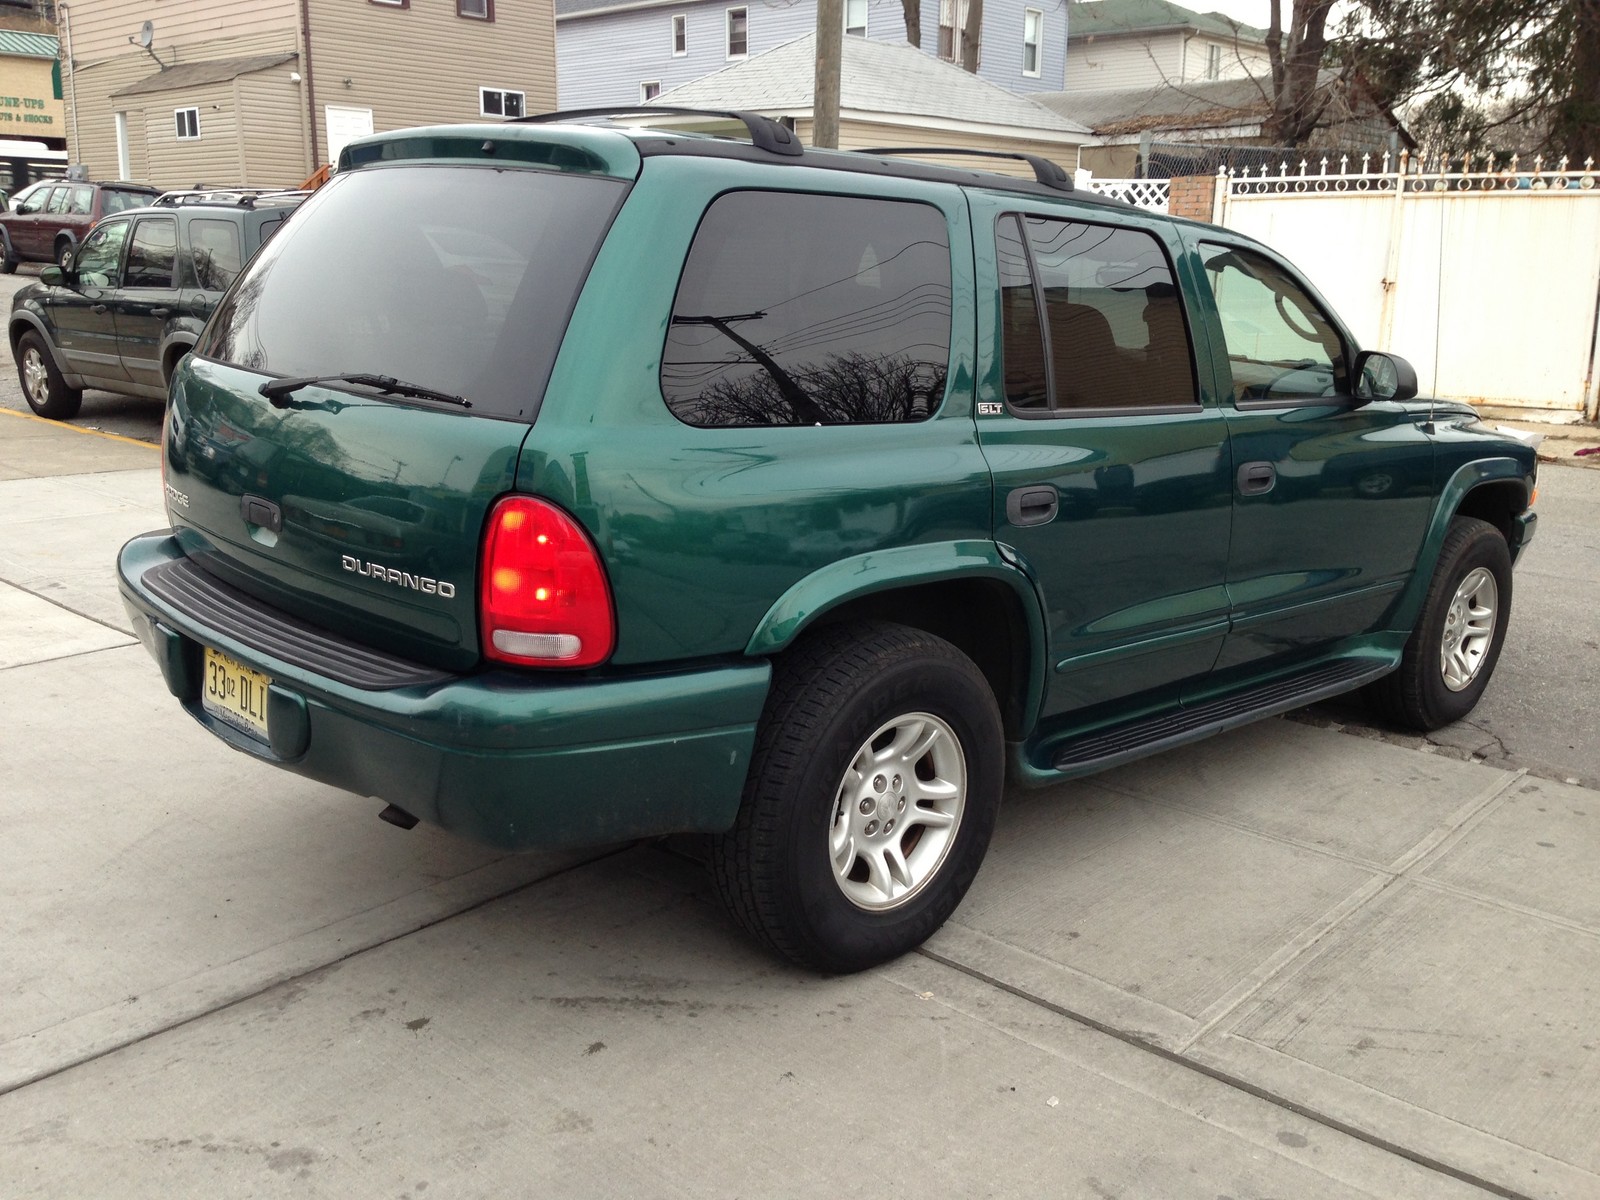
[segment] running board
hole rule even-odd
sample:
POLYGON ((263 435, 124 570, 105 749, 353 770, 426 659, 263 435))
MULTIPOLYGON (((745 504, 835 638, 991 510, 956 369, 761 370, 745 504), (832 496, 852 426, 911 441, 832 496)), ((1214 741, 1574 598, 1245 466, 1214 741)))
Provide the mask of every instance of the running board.
POLYGON ((1054 747, 1050 759, 1054 771, 1075 776, 1112 767, 1168 748, 1188 743, 1355 689, 1390 673, 1396 663, 1363 658, 1340 660, 1215 699, 1072 738, 1054 747))

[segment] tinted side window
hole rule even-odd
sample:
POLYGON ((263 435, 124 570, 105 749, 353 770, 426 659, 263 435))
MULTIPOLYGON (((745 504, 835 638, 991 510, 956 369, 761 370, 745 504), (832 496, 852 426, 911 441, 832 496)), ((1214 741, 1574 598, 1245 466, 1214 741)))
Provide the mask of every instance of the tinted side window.
POLYGON ((1006 400, 1014 409, 1043 410, 1049 407, 1048 374, 1037 299, 1019 219, 1009 215, 1001 218, 996 227, 997 259, 1001 293, 1002 359, 1006 400))
POLYGON ((671 412, 689 425, 722 427, 903 422, 926 419, 942 400, 949 356, 951 312, 950 252, 944 218, 936 208, 919 203, 836 196, 744 191, 723 195, 710 206, 696 234, 682 274, 664 350, 660 384, 671 412))
POLYGON ((94 192, 90 185, 82 185, 72 188, 67 211, 75 215, 87 215, 92 212, 94 192))
POLYGON ((1043 294, 1055 409, 1196 405, 1189 337, 1172 272, 1161 246, 1153 236, 1140 230, 1029 216, 1025 222, 1034 268, 1043 294))
POLYGON ((63 186, 53 189, 49 199, 47 211, 51 213, 61 213, 66 211, 71 189, 63 186))
POLYGON ((1341 337, 1294 276, 1268 258, 1240 248, 1203 243, 1200 251, 1214 295, 1228 353, 1234 396, 1237 402, 1305 401, 1349 391, 1341 337))
POLYGON ((190 223, 191 260, 197 287, 205 290, 225 291, 242 267, 240 238, 238 229, 231 221, 196 219, 190 223))
POLYGON ((136 226, 128 254, 123 287, 171 288, 173 284, 177 242, 175 220, 170 218, 141 219, 136 226))

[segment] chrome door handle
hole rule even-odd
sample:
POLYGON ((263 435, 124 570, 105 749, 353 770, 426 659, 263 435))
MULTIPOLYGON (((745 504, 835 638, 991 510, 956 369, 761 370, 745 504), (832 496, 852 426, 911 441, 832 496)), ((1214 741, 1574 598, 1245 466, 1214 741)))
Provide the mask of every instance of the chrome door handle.
POLYGON ((100 303, 90 305, 90 311, 97 314, 105 314, 108 310, 108 306, 100 303))
POLYGON ((152 316, 165 319, 171 315, 171 309, 163 307, 158 307, 150 310, 152 316))

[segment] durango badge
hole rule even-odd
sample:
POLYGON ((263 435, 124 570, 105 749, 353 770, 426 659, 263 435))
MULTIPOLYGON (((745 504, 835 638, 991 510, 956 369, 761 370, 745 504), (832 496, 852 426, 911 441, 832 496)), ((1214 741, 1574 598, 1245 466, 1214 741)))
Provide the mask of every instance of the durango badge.
POLYGON ((452 583, 414 574, 372 562, 363 561, 349 555, 342 555, 341 564, 343 570, 365 576, 381 582, 408 588, 426 594, 436 594, 442 598, 453 598, 456 594, 456 586, 452 583))

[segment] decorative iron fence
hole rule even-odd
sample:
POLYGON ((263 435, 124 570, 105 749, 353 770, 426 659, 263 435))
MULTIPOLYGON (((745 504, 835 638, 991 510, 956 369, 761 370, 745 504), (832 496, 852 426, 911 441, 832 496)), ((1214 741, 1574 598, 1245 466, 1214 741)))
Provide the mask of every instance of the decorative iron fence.
POLYGON ((1395 159, 1387 151, 1380 156, 1364 153, 1358 160, 1349 155, 1301 157, 1297 165, 1281 158, 1273 172, 1266 163, 1257 171, 1220 168, 1219 179, 1227 179, 1230 196, 1354 192, 1392 192, 1399 188, 1411 193, 1510 191, 1536 193, 1573 189, 1590 190, 1600 185, 1593 157, 1585 159, 1582 167, 1573 166, 1568 158, 1548 159, 1540 154, 1529 161, 1518 155, 1477 157, 1469 155, 1428 161, 1403 150, 1395 159))

